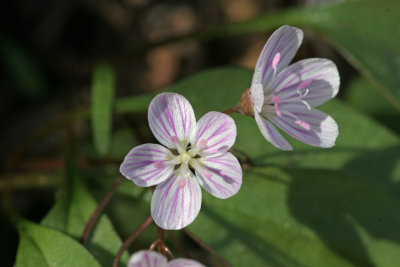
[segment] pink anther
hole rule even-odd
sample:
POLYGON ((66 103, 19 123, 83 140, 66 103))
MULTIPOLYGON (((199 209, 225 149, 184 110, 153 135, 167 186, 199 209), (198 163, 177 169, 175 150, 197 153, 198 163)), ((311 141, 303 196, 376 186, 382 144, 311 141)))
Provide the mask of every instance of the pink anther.
POLYGON ((276 114, 280 117, 282 116, 281 111, 280 113, 278 105, 281 101, 282 103, 282 98, 278 96, 272 96, 271 99, 272 102, 274 102, 274 107, 276 114))
POLYGON ((159 169, 165 168, 166 166, 165 162, 163 161, 158 161, 154 163, 154 166, 159 169))
POLYGON ((299 84, 297 88, 299 90, 301 90, 308 87, 311 83, 312 81, 312 79, 308 79, 304 81, 299 84))
POLYGON ((280 60, 280 53, 278 53, 280 52, 276 53, 272 61, 272 67, 275 69, 277 66, 280 60))
POLYGON ((210 179, 212 176, 213 175, 209 172, 205 170, 204 172, 203 170, 203 176, 204 174, 205 178, 210 179))
POLYGON ((303 128, 307 130, 310 130, 310 125, 306 122, 301 120, 297 120, 294 122, 303 128))
POLYGON ((178 187, 181 189, 185 187, 187 182, 186 179, 187 178, 182 177, 184 178, 181 178, 178 182, 178 187))
POLYGON ((179 139, 175 136, 171 136, 170 138, 171 142, 175 144, 179 143, 179 139))
POLYGON ((203 139, 199 141, 199 145, 201 149, 205 149, 207 146, 207 140, 203 139))

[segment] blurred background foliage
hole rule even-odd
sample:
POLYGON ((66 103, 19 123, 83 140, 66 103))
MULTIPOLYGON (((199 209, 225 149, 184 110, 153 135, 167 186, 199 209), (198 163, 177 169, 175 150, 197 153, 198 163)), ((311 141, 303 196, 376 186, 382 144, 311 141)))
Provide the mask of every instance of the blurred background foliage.
MULTIPOLYGON (((200 215, 189 228, 234 266, 243 266, 251 262, 253 266, 396 266, 400 260, 400 138, 400 21, 400 3, 396 0, 327 1, 297 0, 221 0, 183 1, 129 0, 73 1, 69 0, 37 1, 17 0, 2 3, 0 10, 0 115, 4 125, 0 134, 1 160, 0 188, 1 192, 0 234, 1 263, 8 266, 58 266, 63 263, 69 266, 109 266, 122 241, 149 215, 151 191, 139 188, 129 181, 123 182, 94 230, 86 249, 78 242, 82 231, 97 203, 118 176, 119 165, 127 152, 137 144, 155 141, 147 125, 147 107, 155 93, 165 88, 183 94, 193 104, 197 118, 209 110, 224 110, 236 104, 243 90, 249 87, 255 63, 270 33, 283 24, 295 25, 305 30, 305 39, 295 60, 311 57, 329 58, 337 64, 341 77, 340 96, 321 107, 338 121, 340 133, 335 148, 326 150, 310 147, 290 139, 296 149, 292 153, 275 149, 264 140, 251 118, 233 115, 238 128, 236 148, 246 152, 255 166, 249 166, 242 154, 238 155, 245 169, 243 187, 236 197, 222 201, 205 194, 200 215)), ((167 232, 167 243, 176 256, 192 257, 211 266, 218 266, 218 262, 182 232, 167 232)), ((131 251, 147 248, 156 237, 155 227, 149 227, 131 247, 131 251)), ((128 253, 122 259, 120 267, 126 265, 128 253)))

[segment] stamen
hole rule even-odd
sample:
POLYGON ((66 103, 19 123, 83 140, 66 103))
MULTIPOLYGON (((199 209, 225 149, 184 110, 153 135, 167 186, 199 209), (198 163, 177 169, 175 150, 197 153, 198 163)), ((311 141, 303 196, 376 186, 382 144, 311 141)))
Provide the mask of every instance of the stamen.
POLYGON ((170 138, 171 142, 175 145, 179 153, 181 154, 185 152, 185 150, 182 146, 179 140, 176 136, 171 136, 170 138))
POLYGON ((282 102, 282 98, 277 96, 272 96, 271 99, 272 102, 274 102, 274 107, 276 114, 280 117, 282 116, 281 112, 279 110, 278 104, 282 102))
POLYGON ((179 139, 175 136, 171 136, 170 138, 171 142, 175 144, 179 143, 179 139))
POLYGON ((275 70, 280 60, 280 54, 279 52, 275 54, 273 59, 272 62, 272 66, 275 70))
POLYGON ((201 141, 200 139, 199 145, 201 149, 205 149, 207 146, 208 141, 204 139, 202 139, 201 141))
POLYGON ((312 80, 313 79, 308 79, 302 82, 297 86, 297 90, 299 90, 299 91, 305 88, 306 88, 311 84, 312 80))
POLYGON ((197 154, 200 150, 204 150, 207 146, 207 140, 203 139, 199 141, 197 145, 194 145, 194 147, 188 151, 188 154, 192 156, 193 157, 197 155, 197 154))
POLYGON ((203 173, 204 177, 208 179, 210 179, 212 176, 212 174, 206 170, 204 170, 203 173))
POLYGON ((158 161, 154 163, 154 166, 159 169, 165 168, 167 164, 166 165, 165 161, 158 161))
POLYGON ((310 130, 310 125, 306 122, 301 120, 297 120, 294 122, 303 128, 307 130, 310 130))
POLYGON ((181 189, 185 187, 187 182, 185 177, 181 177, 179 181, 178 182, 178 187, 181 189))

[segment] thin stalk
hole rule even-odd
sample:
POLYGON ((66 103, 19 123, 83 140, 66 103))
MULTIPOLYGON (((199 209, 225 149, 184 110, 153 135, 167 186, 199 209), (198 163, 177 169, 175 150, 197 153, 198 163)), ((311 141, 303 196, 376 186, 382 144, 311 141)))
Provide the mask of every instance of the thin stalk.
POLYGON ((104 209, 114 194, 116 190, 123 181, 124 179, 122 176, 117 178, 113 185, 107 192, 99 204, 94 212, 86 225, 84 230, 81 236, 81 243, 85 245, 92 230, 99 217, 102 213, 104 209))
POLYGON ((152 222, 153 220, 152 216, 149 216, 129 237, 125 241, 119 250, 117 254, 114 259, 113 266, 114 267, 118 267, 118 262, 119 264, 120 259, 125 251, 136 239, 152 222))
POLYGON ((222 112, 223 113, 227 114, 227 115, 237 112, 239 112, 240 108, 239 102, 238 104, 222 112))
POLYGON ((210 253, 225 267, 231 267, 231 265, 225 260, 214 250, 198 237, 192 232, 186 228, 184 229, 183 230, 186 235, 187 235, 204 249, 208 251, 210 253))

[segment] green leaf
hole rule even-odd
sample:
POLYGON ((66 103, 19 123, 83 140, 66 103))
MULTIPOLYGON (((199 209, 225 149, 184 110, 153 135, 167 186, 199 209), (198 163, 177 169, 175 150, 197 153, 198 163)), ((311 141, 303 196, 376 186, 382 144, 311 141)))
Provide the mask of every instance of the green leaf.
POLYGON ((300 169, 281 170, 276 168, 257 168, 244 172, 242 188, 237 195, 227 200, 220 200, 204 192, 202 209, 196 220, 188 227, 234 266, 244 266, 250 262, 252 266, 395 266, 400 259, 400 232, 398 228, 400 221, 400 200, 376 180, 347 174, 341 171, 312 170, 300 169))
POLYGON ((58 231, 30 222, 24 221, 19 224, 19 230, 21 238, 18 251, 16 265, 17 267, 34 266, 50 266, 48 267, 69 266, 84 267, 88 266, 99 267, 101 266, 85 248, 72 238, 58 231))
POLYGON ((110 145, 112 122, 112 114, 114 102, 115 88, 115 77, 113 69, 109 65, 102 63, 96 66, 93 73, 92 82, 92 101, 91 118, 94 141, 96 147, 100 155, 104 156, 108 153, 110 145))
MULTIPOLYGON (((79 177, 72 177, 72 184, 63 192, 61 192, 61 197, 52 209, 42 221, 42 225, 44 225, 59 230, 78 240, 82 233, 87 222, 97 206, 97 204, 87 190, 79 177)), ((87 248, 100 263, 103 266, 111 266, 114 258, 122 243, 118 235, 115 231, 110 221, 106 215, 101 215, 87 243, 87 248)), ((120 262, 120 266, 126 266, 129 254, 125 253, 120 262)))
POLYGON ((345 98, 346 102, 353 107, 359 111, 364 113, 389 127, 390 129, 394 130, 398 135, 400 132, 400 124, 397 122, 400 121, 400 113, 397 112, 382 95, 380 95, 376 88, 369 82, 362 78, 358 77, 352 80, 351 80, 346 91, 345 98))

